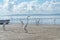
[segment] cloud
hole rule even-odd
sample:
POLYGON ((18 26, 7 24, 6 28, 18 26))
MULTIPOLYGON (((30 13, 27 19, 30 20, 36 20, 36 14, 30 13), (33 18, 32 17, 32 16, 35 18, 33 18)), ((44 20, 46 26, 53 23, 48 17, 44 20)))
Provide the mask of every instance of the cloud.
MULTIPOLYGON (((52 13, 53 12, 55 8, 53 8, 57 6, 52 7, 54 6, 53 5, 57 4, 51 1, 49 1, 51 2, 47 1, 42 4, 40 4, 36 1, 30 1, 29 3, 27 2, 23 2, 18 5, 14 6, 15 9, 12 9, 16 11, 14 12, 23 13, 30 13, 28 12, 35 13, 52 13)), ((57 7, 57 9, 58 9, 58 8, 57 7)))
POLYGON ((23 2, 18 5, 16 5, 12 8, 14 8, 13 11, 16 12, 24 13, 33 12, 35 8, 36 10, 38 6, 39 7, 36 2, 37 1, 31 1, 29 2, 23 2))
POLYGON ((40 8, 42 9, 39 9, 43 11, 42 12, 46 13, 44 12, 48 13, 53 11, 52 4, 50 2, 46 1, 46 2, 42 4, 40 8))
POLYGON ((7 15, 8 13, 8 9, 7 11, 8 7, 8 0, 4 0, 2 5, 1 3, 0 6, 0 15, 7 15))
POLYGON ((4 0, 4 4, 0 6, 1 9, 0 9, 0 13, 8 13, 11 14, 11 13, 15 13, 16 14, 16 13, 21 13, 22 14, 22 13, 30 13, 31 12, 31 13, 36 13, 37 14, 37 13, 53 13, 55 11, 55 12, 60 12, 56 10, 60 10, 60 6, 59 6, 60 5, 60 2, 46 1, 43 4, 40 4, 40 3, 39 4, 37 0, 33 0, 29 2, 22 2, 18 4, 15 3, 15 1, 11 1, 9 2, 9 0, 4 0), (10 12, 12 12, 10 13, 10 12), (3 11, 2 11, 3 10, 3 11))
POLYGON ((25 2, 23 2, 18 5, 14 5, 13 10, 13 12, 22 13, 24 13, 28 11, 27 8, 27 4, 29 3, 25 2))

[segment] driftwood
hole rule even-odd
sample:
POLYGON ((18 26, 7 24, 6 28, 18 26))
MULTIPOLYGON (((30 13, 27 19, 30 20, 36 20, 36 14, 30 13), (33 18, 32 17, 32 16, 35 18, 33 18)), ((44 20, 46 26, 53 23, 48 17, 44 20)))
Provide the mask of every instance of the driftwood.
POLYGON ((9 24, 9 21, 11 20, 0 20, 0 25, 3 25, 3 30, 5 30, 5 25, 9 24))
POLYGON ((25 24, 24 27, 25 33, 28 33, 27 26, 29 24, 25 24))
POLYGON ((22 20, 21 23, 22 28, 24 24, 22 20))
POLYGON ((40 19, 37 18, 36 21, 36 25, 39 25, 40 19))
POLYGON ((27 22, 24 26, 25 33, 28 33, 28 28, 27 30, 28 22, 28 17, 29 17, 31 16, 27 16, 27 22))

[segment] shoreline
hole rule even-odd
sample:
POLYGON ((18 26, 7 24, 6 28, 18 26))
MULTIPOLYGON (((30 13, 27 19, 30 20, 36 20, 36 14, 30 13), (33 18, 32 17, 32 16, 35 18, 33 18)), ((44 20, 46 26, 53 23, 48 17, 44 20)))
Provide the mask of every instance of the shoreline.
POLYGON ((10 25, 11 24, 7 25, 6 25, 5 29, 6 27, 6 31, 3 31, 2 26, 1 24, 0 27, 0 40, 60 40, 60 25, 38 25, 38 26, 34 24, 35 25, 28 25, 27 30, 28 28, 28 33, 25 33, 25 32, 22 26, 20 25, 22 24, 16 24, 12 25, 14 24, 10 25))

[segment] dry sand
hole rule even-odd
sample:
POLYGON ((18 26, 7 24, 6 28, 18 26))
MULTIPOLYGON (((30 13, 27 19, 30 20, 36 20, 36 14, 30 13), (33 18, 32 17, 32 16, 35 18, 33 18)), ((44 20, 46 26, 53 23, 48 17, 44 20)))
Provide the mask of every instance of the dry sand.
POLYGON ((28 27, 27 28, 29 32, 27 33, 26 34, 23 28, 23 26, 22 28, 20 24, 15 24, 13 25, 6 25, 6 31, 3 30, 2 25, 0 25, 0 40, 60 40, 60 25, 38 25, 40 26, 34 25, 28 25, 28 27))

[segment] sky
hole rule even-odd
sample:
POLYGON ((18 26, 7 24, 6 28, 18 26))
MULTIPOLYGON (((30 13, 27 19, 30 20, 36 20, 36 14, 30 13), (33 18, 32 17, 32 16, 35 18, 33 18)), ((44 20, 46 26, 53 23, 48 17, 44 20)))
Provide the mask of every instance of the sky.
POLYGON ((55 14, 60 13, 60 0, 0 0, 0 15, 11 14, 17 14, 15 13, 20 14, 26 14, 24 13, 33 14, 52 14, 57 13, 55 14))

